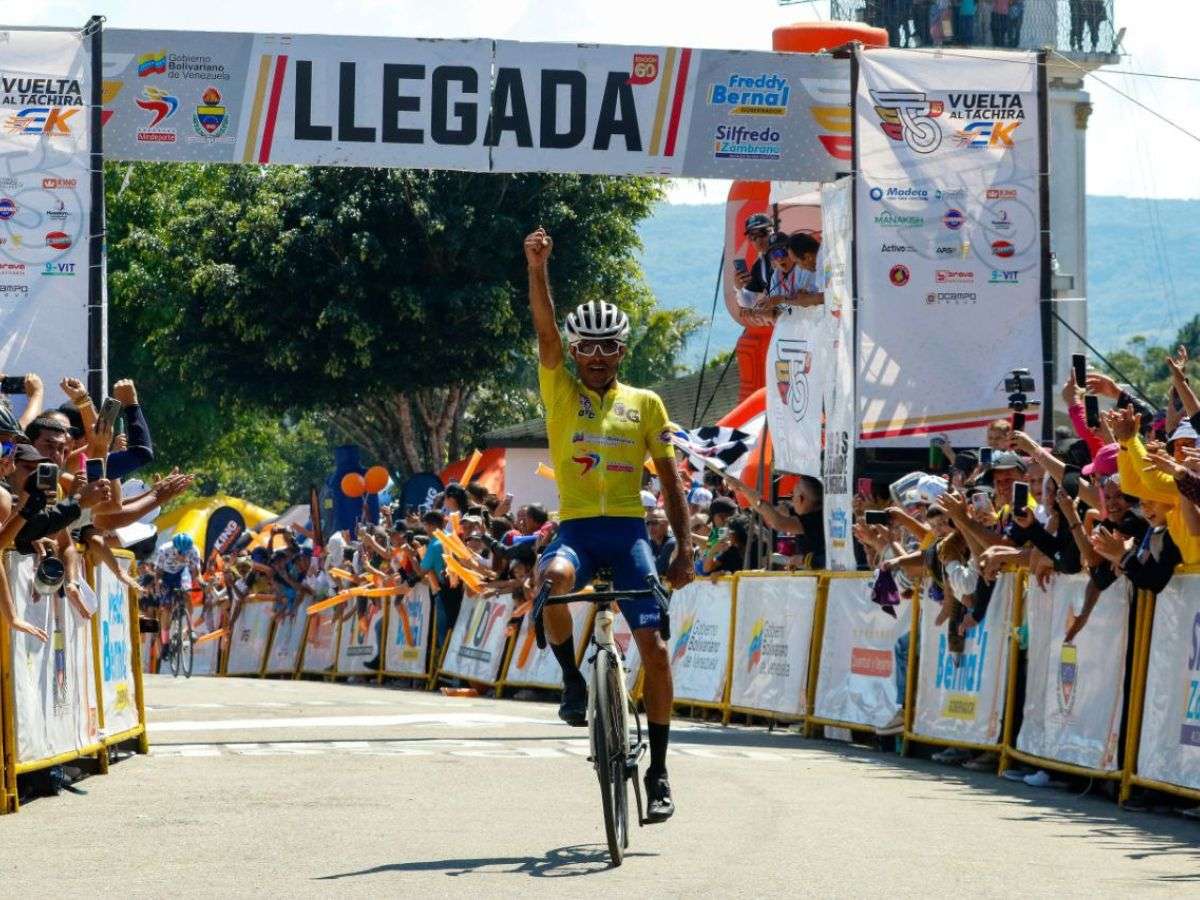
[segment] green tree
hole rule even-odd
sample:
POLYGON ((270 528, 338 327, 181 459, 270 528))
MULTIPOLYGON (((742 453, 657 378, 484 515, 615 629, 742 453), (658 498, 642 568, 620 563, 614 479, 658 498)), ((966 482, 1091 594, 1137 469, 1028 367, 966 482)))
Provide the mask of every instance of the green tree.
POLYGON ((112 369, 146 380, 185 422, 183 442, 213 452, 213 435, 234 419, 250 440, 262 435, 240 417, 321 412, 345 435, 398 474, 439 466, 502 416, 527 414, 532 404, 532 332, 527 312, 522 238, 530 228, 544 224, 557 238, 553 277, 560 309, 594 297, 612 300, 628 310, 634 322, 633 381, 644 383, 673 375, 675 357, 696 321, 689 313, 657 310, 634 259, 637 223, 661 196, 660 180, 556 175, 485 175, 397 170, 191 166, 125 166, 108 171, 110 278, 114 331, 132 339, 112 369))

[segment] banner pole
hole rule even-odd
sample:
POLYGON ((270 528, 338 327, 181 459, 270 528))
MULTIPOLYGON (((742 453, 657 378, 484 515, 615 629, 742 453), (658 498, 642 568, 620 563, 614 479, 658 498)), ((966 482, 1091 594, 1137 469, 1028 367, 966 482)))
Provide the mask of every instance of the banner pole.
POLYGON ((1037 86, 1039 110, 1038 125, 1039 167, 1038 181, 1040 232, 1040 295, 1040 321, 1043 362, 1042 415, 1042 440, 1052 440, 1054 433, 1054 392, 1056 348, 1052 288, 1049 176, 1048 167, 1049 152, 1048 119, 1049 112, 1046 61, 1046 51, 1039 51, 1037 55, 1037 86))
POLYGON ((88 309, 87 384, 89 393, 97 402, 107 394, 107 313, 105 299, 104 268, 105 216, 103 138, 103 16, 93 16, 84 28, 89 40, 90 65, 89 156, 90 198, 88 252, 88 309))
POLYGON ((93 679, 96 691, 96 702, 97 724, 101 737, 99 741, 100 749, 96 755, 99 774, 107 774, 109 770, 109 754, 103 738, 106 727, 104 700, 104 690, 100 644, 101 643, 100 614, 105 601, 99 596, 97 568, 93 565, 88 566, 89 583, 98 601, 98 608, 96 613, 92 615, 88 623, 91 635, 91 650, 93 670, 93 679))
POLYGON ((1019 631, 1023 617, 1028 585, 1028 571, 1014 573, 1012 614, 1010 619, 1009 656, 1006 677, 1005 707, 1000 744, 1000 757, 997 774, 1002 776, 1009 766, 1009 751, 1015 747, 1015 741, 1017 736, 1013 734, 1013 721, 1015 713, 1015 692, 1019 662, 1019 631))

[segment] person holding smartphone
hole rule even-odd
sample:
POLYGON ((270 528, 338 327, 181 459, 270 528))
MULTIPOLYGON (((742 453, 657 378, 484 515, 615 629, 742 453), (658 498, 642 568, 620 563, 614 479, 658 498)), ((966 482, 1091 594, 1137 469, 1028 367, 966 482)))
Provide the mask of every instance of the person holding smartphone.
POLYGON ((768 214, 756 213, 745 219, 744 235, 754 250, 756 255, 754 260, 734 258, 734 283, 739 293, 739 304, 744 308, 751 308, 758 304, 758 297, 766 292, 770 284, 772 272, 767 253, 770 240, 774 232, 774 224, 768 214))

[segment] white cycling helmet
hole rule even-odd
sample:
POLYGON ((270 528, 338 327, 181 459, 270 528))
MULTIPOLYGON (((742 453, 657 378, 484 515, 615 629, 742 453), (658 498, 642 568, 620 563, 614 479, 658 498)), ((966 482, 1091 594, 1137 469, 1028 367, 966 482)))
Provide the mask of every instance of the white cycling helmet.
POLYGON ((583 340, 615 340, 623 344, 627 342, 630 328, 628 316, 616 306, 605 301, 593 301, 580 305, 566 316, 565 329, 569 343, 573 345, 583 340))

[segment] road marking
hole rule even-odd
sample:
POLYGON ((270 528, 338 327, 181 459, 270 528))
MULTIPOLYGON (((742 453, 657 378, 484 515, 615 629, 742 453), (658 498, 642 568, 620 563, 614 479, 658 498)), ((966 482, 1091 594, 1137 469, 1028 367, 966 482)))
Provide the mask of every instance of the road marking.
POLYGON ((344 728, 371 728, 402 725, 474 727, 526 724, 567 727, 552 719, 477 713, 442 713, 438 714, 418 714, 292 717, 242 719, 192 720, 165 722, 148 722, 150 734, 208 731, 302 729, 331 727, 344 728))
MULTIPOLYGON (((588 740, 565 740, 527 745, 513 745, 505 742, 446 739, 416 741, 398 740, 348 741, 263 742, 244 742, 217 744, 197 743, 151 746, 150 755, 154 757, 208 758, 227 756, 261 756, 270 757, 338 754, 356 756, 448 756, 470 758, 516 759, 557 759, 589 756, 588 740)), ((755 748, 723 748, 673 745, 669 748, 668 755, 726 761, 783 762, 789 760, 789 755, 755 748)))

